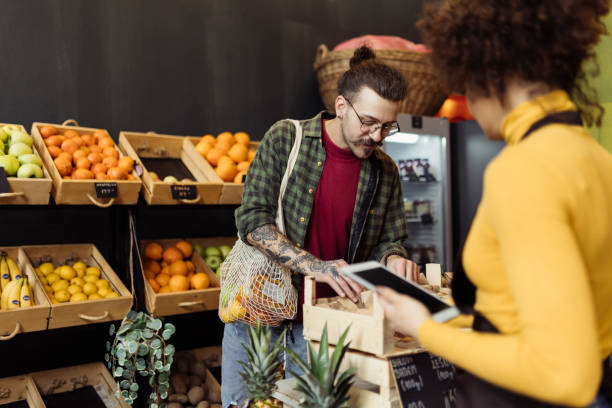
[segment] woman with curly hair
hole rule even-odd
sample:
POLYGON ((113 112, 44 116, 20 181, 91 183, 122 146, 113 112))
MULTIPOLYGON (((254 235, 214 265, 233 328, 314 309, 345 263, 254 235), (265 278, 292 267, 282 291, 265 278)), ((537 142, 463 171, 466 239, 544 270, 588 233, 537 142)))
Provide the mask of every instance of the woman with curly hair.
POLYGON ((461 330, 456 323, 436 324, 421 303, 388 289, 379 288, 385 313, 396 330, 416 337, 428 350, 456 364, 461 369, 456 378, 458 407, 491 407, 612 406, 612 232, 612 157, 582 128, 582 122, 600 125, 602 108, 596 101, 596 94, 586 83, 585 61, 593 57, 593 47, 606 31, 601 19, 610 11, 610 0, 448 0, 428 7, 418 25, 428 46, 432 49, 432 61, 449 91, 465 92, 471 112, 489 138, 506 140, 506 147, 486 168, 482 198, 461 256, 465 273, 457 269, 453 285, 454 299, 463 312, 473 315, 472 331, 461 330))

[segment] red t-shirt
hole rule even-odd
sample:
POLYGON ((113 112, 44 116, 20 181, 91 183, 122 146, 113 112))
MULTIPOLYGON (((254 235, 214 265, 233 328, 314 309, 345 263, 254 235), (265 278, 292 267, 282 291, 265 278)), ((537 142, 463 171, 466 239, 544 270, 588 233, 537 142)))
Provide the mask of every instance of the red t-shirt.
MULTIPOLYGON (((304 249, 323 261, 342 259, 346 260, 348 255, 348 249, 361 165, 361 160, 354 155, 350 150, 344 150, 335 145, 328 135, 325 129, 325 120, 323 120, 323 142, 326 153, 326 159, 320 180, 315 194, 313 207, 306 236, 304 249)), ((317 298, 337 296, 334 290, 328 285, 324 283, 317 283, 317 298)), ((301 320, 304 294, 302 289, 299 304, 298 320, 301 320)))

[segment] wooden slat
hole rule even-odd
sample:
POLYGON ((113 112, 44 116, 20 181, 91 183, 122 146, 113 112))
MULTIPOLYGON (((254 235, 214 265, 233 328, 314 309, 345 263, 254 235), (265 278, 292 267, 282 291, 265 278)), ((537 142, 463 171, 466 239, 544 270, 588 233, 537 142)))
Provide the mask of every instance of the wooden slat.
POLYGON ((11 403, 25 400, 30 408, 46 408, 34 382, 30 376, 15 376, 17 377, 0 378, 0 387, 3 391, 0 395, 0 407, 11 403))

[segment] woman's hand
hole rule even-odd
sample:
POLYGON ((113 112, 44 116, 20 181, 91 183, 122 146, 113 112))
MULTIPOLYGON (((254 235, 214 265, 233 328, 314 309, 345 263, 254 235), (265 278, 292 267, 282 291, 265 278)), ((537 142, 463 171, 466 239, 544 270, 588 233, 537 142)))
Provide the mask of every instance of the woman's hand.
POLYGON ((392 329, 403 334, 414 338, 418 338, 418 332, 420 327, 424 321, 431 317, 431 315, 425 306, 420 302, 406 295, 402 295, 387 287, 378 286, 377 292, 386 317, 390 322, 392 329))

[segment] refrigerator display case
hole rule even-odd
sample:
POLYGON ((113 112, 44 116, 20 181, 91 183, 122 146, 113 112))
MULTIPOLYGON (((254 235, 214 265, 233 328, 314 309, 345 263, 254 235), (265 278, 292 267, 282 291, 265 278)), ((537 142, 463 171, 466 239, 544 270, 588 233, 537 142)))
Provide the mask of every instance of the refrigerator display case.
POLYGON ((448 119, 399 114, 397 119, 401 131, 386 138, 382 149, 396 162, 400 174, 405 213, 408 231, 408 240, 403 243, 408 252, 409 258, 418 264, 424 273, 426 263, 440 263, 443 271, 451 271, 453 266, 451 204, 450 143, 449 139, 450 127, 448 119))

